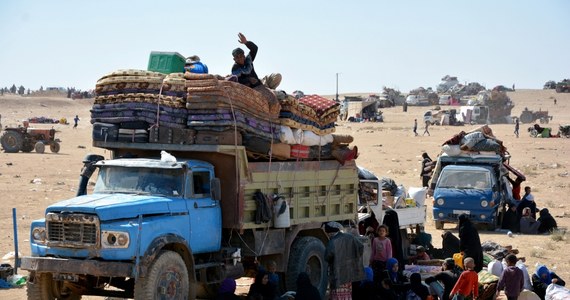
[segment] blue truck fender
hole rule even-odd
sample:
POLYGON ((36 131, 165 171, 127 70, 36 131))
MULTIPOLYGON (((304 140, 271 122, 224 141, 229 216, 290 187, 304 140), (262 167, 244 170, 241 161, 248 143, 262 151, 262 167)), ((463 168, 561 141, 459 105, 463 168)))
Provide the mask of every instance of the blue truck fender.
POLYGON ((151 242, 141 259, 139 269, 139 276, 144 277, 150 265, 155 259, 158 254, 163 250, 167 250, 175 252, 179 254, 185 262, 191 281, 195 281, 194 262, 192 251, 185 239, 177 235, 171 234, 167 234, 156 238, 151 242))

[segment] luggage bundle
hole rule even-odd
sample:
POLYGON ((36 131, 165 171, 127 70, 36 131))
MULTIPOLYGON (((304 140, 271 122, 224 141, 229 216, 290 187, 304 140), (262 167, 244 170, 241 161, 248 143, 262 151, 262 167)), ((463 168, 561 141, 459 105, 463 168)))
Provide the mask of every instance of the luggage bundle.
POLYGON ((243 145, 250 157, 257 158, 325 160, 336 159, 342 162, 358 157, 357 147, 349 148, 353 137, 334 135, 335 122, 340 112, 340 104, 313 94, 299 99, 280 91, 273 91, 264 87, 253 89, 236 82, 225 80, 219 76, 210 74, 182 73, 173 73, 166 75, 156 72, 137 70, 119 70, 103 76, 97 83, 95 101, 91 111, 91 121, 93 125, 93 137, 94 141, 187 144, 243 145))
POLYGON ((91 112, 91 121, 94 125, 93 139, 107 141, 142 142, 149 142, 148 129, 152 127, 163 127, 185 129, 187 120, 185 81, 181 74, 174 73, 166 76, 162 73, 138 70, 119 70, 108 74, 99 79, 96 85, 96 96, 91 112))
POLYGON ((442 148, 443 152, 444 152, 451 156, 455 156, 460 155, 462 151, 469 152, 493 152, 505 156, 507 148, 503 146, 503 142, 495 137, 491 129, 487 124, 466 133, 467 132, 462 131, 443 143, 442 148))

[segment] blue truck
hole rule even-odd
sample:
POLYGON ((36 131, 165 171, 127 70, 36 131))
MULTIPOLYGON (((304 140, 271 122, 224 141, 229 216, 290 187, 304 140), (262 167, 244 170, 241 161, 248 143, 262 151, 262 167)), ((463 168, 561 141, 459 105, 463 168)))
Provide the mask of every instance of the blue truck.
POLYGON ((434 199, 433 210, 433 218, 435 222, 436 229, 443 229, 445 223, 458 223, 458 215, 467 214, 472 222, 486 225, 488 230, 494 230, 501 225, 501 212, 504 205, 512 200, 512 190, 506 177, 508 171, 504 164, 506 159, 501 155, 493 153, 483 154, 475 152, 464 152, 456 156, 450 156, 444 153, 440 155, 437 161, 430 189, 434 199))
POLYGON ((345 224, 355 224, 358 212, 358 176, 355 161, 347 161, 343 166, 336 161, 249 161, 244 146, 221 145, 130 143, 94 141, 93 146, 109 150, 110 159, 86 160, 96 176, 94 188, 87 186, 88 179, 82 181, 83 189, 90 192, 46 207, 45 218, 32 222, 30 235, 31 255, 21 258, 21 268, 30 272, 27 288, 28 299, 79 299, 84 295, 142 299, 183 299, 208 298, 215 294, 220 282, 227 277, 237 278, 270 261, 276 262, 285 290, 295 290, 297 274, 308 271, 312 282, 324 294, 328 283, 324 252, 328 239, 323 229, 323 222, 335 221, 345 224))

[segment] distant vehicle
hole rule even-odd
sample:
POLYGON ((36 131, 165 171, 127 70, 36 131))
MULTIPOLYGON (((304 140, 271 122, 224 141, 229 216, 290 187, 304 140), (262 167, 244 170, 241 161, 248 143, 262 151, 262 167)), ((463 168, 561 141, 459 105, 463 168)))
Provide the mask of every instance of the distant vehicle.
POLYGON ((556 89, 556 82, 551 80, 552 81, 548 81, 544 84, 543 89, 556 89))
POLYGON ((426 97, 421 95, 417 95, 411 94, 412 95, 408 95, 406 99, 406 103, 409 105, 416 106, 425 106, 429 105, 429 99, 426 97))
POLYGON ((55 138, 56 129, 52 129, 32 128, 28 126, 27 122, 25 122, 23 127, 21 126, 12 128, 10 127, 5 128, 3 134, 0 138, 0 142, 5 153, 16 153, 20 151, 28 153, 34 150, 38 153, 44 153, 46 145, 50 147, 51 152, 58 153, 60 149, 60 140, 55 138))
POLYGON ((454 86, 460 83, 459 82, 457 78, 457 77, 448 76, 448 75, 444 77, 443 77, 441 82, 440 83, 437 87, 437 92, 439 93, 443 93, 447 91, 454 86))
POLYGON ((570 79, 564 79, 556 84, 556 91, 557 93, 561 93, 570 92, 570 79))
POLYGON ((452 103, 450 103, 452 98, 451 95, 445 94, 443 96, 442 94, 439 98, 438 104, 441 105, 449 105, 452 103))
POLYGON ((489 123, 489 108, 486 106, 462 106, 459 111, 457 116, 457 120, 466 124, 484 124, 489 123))

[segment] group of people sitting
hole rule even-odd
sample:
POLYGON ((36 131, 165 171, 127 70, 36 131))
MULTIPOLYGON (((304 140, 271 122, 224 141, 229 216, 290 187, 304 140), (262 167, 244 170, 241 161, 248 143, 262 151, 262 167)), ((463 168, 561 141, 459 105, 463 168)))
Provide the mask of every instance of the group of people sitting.
POLYGON ((510 203, 508 209, 505 213, 503 220, 502 228, 507 229, 513 232, 519 232, 525 234, 541 234, 550 233, 558 227, 556 221, 547 208, 544 208, 540 210, 537 207, 534 197, 531 192, 531 187, 527 186, 526 185, 524 197, 517 199, 516 193, 512 193, 516 203, 510 203), (538 212, 540 218, 536 218, 538 212))

